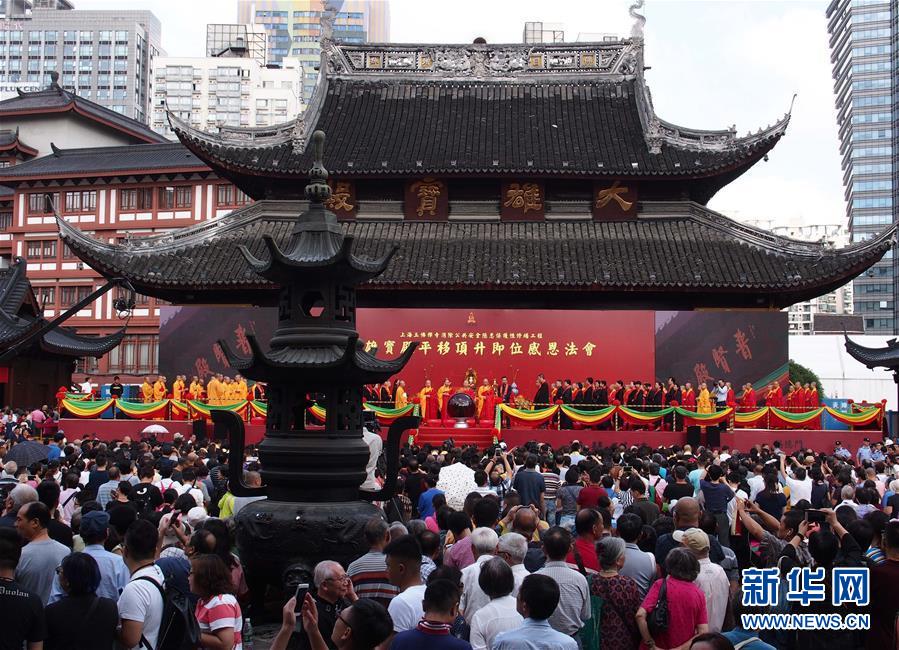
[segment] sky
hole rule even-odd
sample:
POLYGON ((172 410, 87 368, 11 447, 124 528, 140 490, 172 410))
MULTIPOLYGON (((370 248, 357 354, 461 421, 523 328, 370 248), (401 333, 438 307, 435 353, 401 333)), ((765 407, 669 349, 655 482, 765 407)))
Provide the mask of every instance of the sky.
MULTIPOLYGON (((648 0, 642 12, 646 15, 645 48, 646 77, 658 116, 683 127, 709 129, 736 127, 740 135, 762 128, 782 117, 796 94, 790 127, 767 161, 761 162, 714 197, 708 206, 734 218, 810 223, 846 223, 825 14, 827 0, 648 0)), ((491 43, 521 43, 524 21, 535 20, 564 25, 567 40, 574 40, 580 32, 629 35, 632 22, 627 10, 632 0, 568 0, 562 3, 540 0, 391 0, 391 41, 410 43, 468 43, 479 35, 491 43)), ((202 56, 207 22, 235 22, 237 0, 74 0, 77 8, 151 9, 162 21, 162 47, 172 56, 202 56)))

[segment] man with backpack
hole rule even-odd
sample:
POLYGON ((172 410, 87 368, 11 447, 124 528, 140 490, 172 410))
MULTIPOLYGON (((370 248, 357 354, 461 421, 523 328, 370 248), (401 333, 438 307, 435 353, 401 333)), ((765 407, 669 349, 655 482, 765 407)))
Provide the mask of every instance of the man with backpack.
POLYGON ((122 591, 118 601, 119 614, 121 621, 119 640, 123 647, 132 650, 156 650, 159 646, 159 635, 165 607, 164 589, 165 581, 163 573, 155 564, 158 533, 156 528, 147 520, 137 520, 129 527, 125 536, 123 551, 123 558, 131 574, 131 579, 122 591))
POLYGON ((161 491, 153 483, 155 476, 155 472, 152 465, 148 464, 142 466, 138 472, 139 483, 133 491, 131 500, 137 507, 139 515, 143 516, 156 510, 163 502, 163 497, 161 491))

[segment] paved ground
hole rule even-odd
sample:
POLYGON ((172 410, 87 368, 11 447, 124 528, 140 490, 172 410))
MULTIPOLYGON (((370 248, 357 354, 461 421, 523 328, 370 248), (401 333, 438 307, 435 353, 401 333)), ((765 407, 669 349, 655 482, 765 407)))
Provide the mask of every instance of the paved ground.
POLYGON ((253 627, 253 637, 254 641, 253 646, 253 650, 269 650, 272 641, 280 628, 280 625, 276 624, 266 624, 253 627))

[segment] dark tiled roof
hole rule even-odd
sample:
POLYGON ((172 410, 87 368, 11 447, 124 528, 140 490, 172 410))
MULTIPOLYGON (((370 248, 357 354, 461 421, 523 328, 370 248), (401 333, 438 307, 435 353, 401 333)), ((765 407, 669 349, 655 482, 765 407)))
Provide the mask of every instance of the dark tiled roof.
POLYGON ((0 102, 0 119, 16 115, 71 110, 88 118, 104 122, 121 131, 129 133, 138 141, 151 142, 166 142, 164 136, 153 131, 145 124, 61 88, 56 84, 39 91, 23 93, 0 102))
POLYGON ((849 355, 869 368, 883 367, 891 370, 895 370, 899 369, 899 341, 892 339, 887 342, 887 346, 883 348, 873 348, 865 347, 853 341, 846 335, 845 340, 846 349, 849 355))
MULTIPOLYGON (((872 240, 835 251, 791 240, 743 226, 694 204, 692 212, 668 218, 648 218, 622 222, 571 221, 466 223, 462 222, 356 221, 341 224, 355 239, 354 255, 371 258, 382 257, 393 245, 399 248, 384 273, 362 287, 368 289, 427 291, 458 288, 474 291, 504 291, 659 292, 736 292, 764 294, 784 292, 783 302, 800 293, 820 295, 823 287, 847 281, 878 260, 891 245, 892 229, 872 240)), ((268 234, 283 247, 296 219, 269 215, 300 213, 297 203, 260 202, 213 222, 185 228, 177 233, 139 239, 123 248, 95 240, 58 218, 61 235, 80 258, 103 274, 127 276, 141 293, 183 295, 205 290, 258 292, 273 287, 251 271, 237 247, 244 244, 260 259, 268 255, 260 237, 268 234)))
POLYGON ((19 131, 17 127, 15 130, 0 130, 0 151, 13 152, 17 151, 24 157, 31 158, 38 154, 37 150, 23 142, 19 138, 19 131))
POLYGON ((112 173, 128 171, 153 171, 178 168, 207 169, 206 165, 179 143, 168 143, 164 144, 148 144, 72 149, 57 149, 51 154, 0 170, 0 182, 36 177, 52 176, 59 177, 89 173, 112 173))
MULTIPOLYGON (((27 261, 18 257, 12 266, 0 272, 0 352, 4 352, 48 323, 30 305, 34 304, 34 299, 26 303, 26 298, 32 294, 32 287, 25 273, 27 261)), ((121 341, 125 333, 125 328, 109 336, 93 337, 78 336, 72 329, 57 327, 42 335, 36 345, 46 352, 71 357, 102 356, 117 346, 121 341)))
POLYGON ((864 319, 862 315, 858 314, 837 314, 817 313, 813 315, 813 330, 815 334, 838 334, 843 333, 864 334, 864 319))
MULTIPOLYGON (((785 123, 758 137, 722 149, 680 147, 664 141, 658 153, 650 153, 638 105, 638 81, 614 83, 589 81, 533 83, 384 80, 330 79, 323 105, 313 127, 327 133, 325 167, 338 176, 415 174, 460 175, 534 174, 543 176, 706 177, 748 166, 769 151, 783 134, 785 123)), ((309 149, 294 151, 289 131, 258 146, 223 135, 210 135, 193 129, 173 118, 173 126, 182 142, 210 164, 241 173, 304 177, 312 163, 309 149)))

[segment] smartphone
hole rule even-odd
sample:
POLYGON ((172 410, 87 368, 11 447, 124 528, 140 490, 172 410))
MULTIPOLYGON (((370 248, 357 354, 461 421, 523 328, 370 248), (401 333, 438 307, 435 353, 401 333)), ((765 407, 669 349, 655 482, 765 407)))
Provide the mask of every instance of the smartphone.
POLYGON ((297 585, 295 595, 296 600, 295 607, 295 613, 299 614, 301 612, 305 597, 309 590, 309 583, 301 583, 297 585))
POLYGON ((805 511, 805 517, 808 522, 813 523, 822 523, 826 522, 826 513, 819 510, 813 509, 809 509, 805 511))

